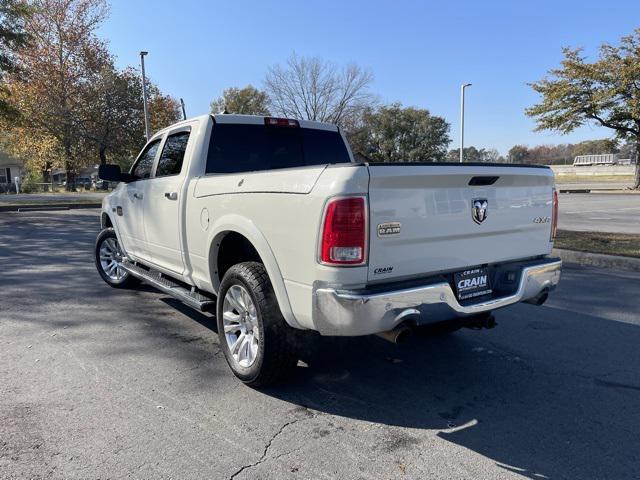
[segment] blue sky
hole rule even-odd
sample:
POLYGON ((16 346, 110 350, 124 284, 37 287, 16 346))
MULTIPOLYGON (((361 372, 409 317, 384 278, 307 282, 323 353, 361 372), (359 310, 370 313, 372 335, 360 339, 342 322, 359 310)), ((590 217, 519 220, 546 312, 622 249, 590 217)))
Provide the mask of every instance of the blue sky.
POLYGON ((588 126, 566 137, 549 132, 535 133, 533 121, 524 116, 523 109, 536 101, 536 96, 526 84, 542 77, 547 70, 559 64, 562 46, 582 46, 587 54, 595 54, 601 42, 613 43, 640 26, 640 1, 491 1, 460 2, 402 1, 257 1, 139 1, 111 0, 111 14, 98 33, 107 40, 121 67, 138 64, 138 51, 149 50, 146 65, 147 73, 165 93, 184 98, 189 116, 209 112, 209 102, 226 87, 250 84, 260 87, 268 66, 284 62, 293 51, 301 55, 316 56, 340 64, 354 62, 371 71, 375 78, 372 89, 383 102, 395 102, 428 109, 434 114, 444 116, 452 125, 450 149, 458 147, 459 85, 465 82, 473 83, 466 95, 465 145, 498 149, 502 154, 515 144, 557 144, 611 136, 608 130, 588 126))

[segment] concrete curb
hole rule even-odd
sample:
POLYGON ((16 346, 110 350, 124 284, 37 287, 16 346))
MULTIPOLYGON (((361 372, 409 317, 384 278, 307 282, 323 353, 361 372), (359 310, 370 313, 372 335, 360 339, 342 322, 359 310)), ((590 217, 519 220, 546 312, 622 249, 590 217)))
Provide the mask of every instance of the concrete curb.
POLYGON ((618 195, 640 195, 640 191, 632 189, 623 189, 617 188, 613 189, 599 188, 587 188, 583 189, 569 188, 562 187, 562 185, 556 185, 559 193, 573 194, 580 193, 584 193, 618 195))
POLYGON ((558 193, 575 194, 591 193, 592 189, 564 189, 560 188, 558 193))
POLYGON ((17 212, 40 211, 66 210, 73 209, 101 208, 101 203, 60 203, 58 204, 34 204, 12 205, 0 205, 0 212, 17 212))
POLYGON ((561 249, 553 249, 552 254, 560 257, 565 263, 574 263, 582 265, 591 266, 636 272, 640 272, 640 259, 628 257, 600 254, 577 251, 561 249))
POLYGON ((616 195, 622 194, 627 195, 640 195, 640 191, 639 190, 629 189, 623 189, 625 190, 617 189, 610 189, 612 190, 604 189, 591 189, 591 193, 605 194, 616 195))

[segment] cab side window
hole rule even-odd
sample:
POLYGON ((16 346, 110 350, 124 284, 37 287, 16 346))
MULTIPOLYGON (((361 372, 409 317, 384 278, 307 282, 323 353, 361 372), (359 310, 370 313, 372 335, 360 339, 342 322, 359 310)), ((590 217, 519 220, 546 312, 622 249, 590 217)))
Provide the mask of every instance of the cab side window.
POLYGON ((160 139, 158 139, 147 145, 147 146, 140 155, 131 172, 132 175, 137 179, 146 179, 150 177, 155 157, 160 144, 160 139))
POLYGON ((156 177, 176 175, 180 174, 190 133, 189 131, 184 131, 168 136, 166 141, 156 170, 156 177))

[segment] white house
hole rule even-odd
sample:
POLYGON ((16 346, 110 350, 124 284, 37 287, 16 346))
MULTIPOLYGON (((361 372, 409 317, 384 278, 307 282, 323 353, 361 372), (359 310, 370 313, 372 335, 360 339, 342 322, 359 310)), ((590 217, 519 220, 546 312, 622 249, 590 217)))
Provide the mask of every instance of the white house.
POLYGON ((4 152, 0 150, 0 184, 6 184, 13 183, 16 176, 22 177, 24 170, 22 161, 10 156, 4 152))

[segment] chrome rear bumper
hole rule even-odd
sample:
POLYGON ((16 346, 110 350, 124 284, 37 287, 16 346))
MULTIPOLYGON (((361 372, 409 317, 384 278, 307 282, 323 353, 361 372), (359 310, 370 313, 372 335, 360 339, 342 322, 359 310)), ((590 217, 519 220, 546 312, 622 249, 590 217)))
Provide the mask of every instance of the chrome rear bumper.
POLYGON ((409 317, 415 318, 419 324, 438 322, 455 318, 469 316, 497 309, 516 303, 536 298, 543 292, 553 290, 559 282, 562 263, 560 259, 546 259, 522 269, 518 286, 514 294, 473 304, 460 305, 448 282, 441 282, 415 287, 377 293, 350 292, 333 288, 317 288, 314 293, 313 319, 316 329, 323 335, 355 336, 372 334, 390 330, 409 317))

